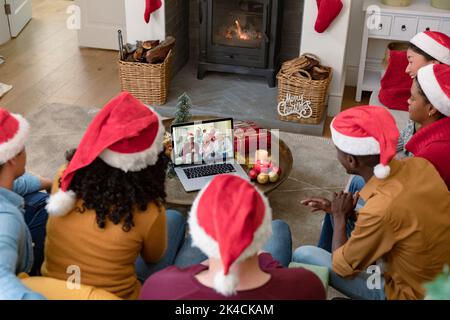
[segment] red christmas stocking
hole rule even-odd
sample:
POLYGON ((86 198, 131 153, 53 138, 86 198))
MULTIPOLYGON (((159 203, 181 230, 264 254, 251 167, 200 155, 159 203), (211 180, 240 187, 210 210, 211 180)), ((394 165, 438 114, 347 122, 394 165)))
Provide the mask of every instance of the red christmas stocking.
POLYGON ((318 16, 315 25, 315 30, 319 33, 323 33, 340 13, 343 7, 342 0, 316 0, 318 8, 318 16))
POLYGON ((146 23, 149 23, 151 14, 157 10, 162 6, 162 1, 160 0, 146 0, 146 7, 144 16, 146 23))

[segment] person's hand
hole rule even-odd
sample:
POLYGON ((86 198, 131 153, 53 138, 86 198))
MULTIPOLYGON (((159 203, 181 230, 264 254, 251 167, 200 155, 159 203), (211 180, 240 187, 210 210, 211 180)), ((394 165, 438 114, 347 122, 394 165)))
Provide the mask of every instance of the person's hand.
POLYGON ((331 212, 335 220, 347 221, 351 217, 355 216, 355 208, 359 197, 358 193, 354 195, 351 193, 346 193, 342 191, 338 193, 334 193, 333 199, 331 202, 331 212))
POLYGON ((40 176, 38 177, 41 183, 42 189, 49 193, 50 193, 52 187, 53 181, 54 180, 43 177, 40 177, 40 176))
POLYGON ((302 201, 301 202, 302 205, 310 207, 312 212, 320 211, 331 212, 331 203, 328 199, 317 197, 312 197, 306 199, 302 201))

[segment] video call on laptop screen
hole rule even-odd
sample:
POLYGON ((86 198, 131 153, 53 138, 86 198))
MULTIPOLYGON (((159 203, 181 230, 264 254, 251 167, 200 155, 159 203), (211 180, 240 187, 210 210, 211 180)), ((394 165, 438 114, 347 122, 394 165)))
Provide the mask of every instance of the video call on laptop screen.
POLYGON ((177 126, 172 127, 173 151, 173 159, 176 166, 195 164, 224 163, 228 159, 234 158, 233 124, 231 119, 225 119, 227 120, 211 121, 200 123, 177 126))

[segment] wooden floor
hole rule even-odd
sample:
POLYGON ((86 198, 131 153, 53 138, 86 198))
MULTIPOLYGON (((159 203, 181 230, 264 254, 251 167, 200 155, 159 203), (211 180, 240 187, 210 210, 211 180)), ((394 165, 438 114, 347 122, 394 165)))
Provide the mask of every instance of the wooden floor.
POLYGON ((85 106, 101 106, 121 90, 117 74, 116 60, 117 52, 104 50, 78 48, 76 31, 66 29, 66 21, 69 16, 66 12, 67 7, 74 2, 67 0, 32 0, 33 6, 33 18, 18 37, 0 46, 0 54, 6 58, 5 64, 0 67, 0 82, 13 85, 13 89, 0 100, 0 105, 14 112, 27 114, 36 110, 41 106, 48 103, 61 103, 85 106))
MULTIPOLYGON (((13 112, 27 115, 37 110, 43 105, 50 103, 59 103, 93 107, 99 107, 103 105, 120 91, 120 87, 116 62, 117 52, 113 51, 82 48, 78 48, 76 31, 66 29, 66 22, 68 15, 65 9, 74 2, 67 0, 32 0, 33 6, 33 18, 18 37, 0 46, 0 55, 4 56, 6 61, 0 68, 0 82, 13 85, 13 89, 0 100, 0 106, 13 112)), ((353 99, 355 93, 354 88, 348 87, 345 93, 343 110, 356 104, 353 99)), ((332 118, 328 118, 324 136, 330 137, 329 124, 332 118)))

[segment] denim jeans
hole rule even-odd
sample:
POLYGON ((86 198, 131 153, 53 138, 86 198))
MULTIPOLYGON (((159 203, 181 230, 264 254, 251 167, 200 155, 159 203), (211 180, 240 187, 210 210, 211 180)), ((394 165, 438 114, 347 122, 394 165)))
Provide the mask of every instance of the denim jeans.
MULTIPOLYGON (((285 267, 289 266, 292 256, 292 240, 290 228, 287 223, 281 220, 272 221, 272 234, 261 251, 269 252, 273 257, 276 260, 285 267)), ((199 249, 192 246, 192 240, 190 234, 186 239, 175 260, 174 266, 182 268, 203 262, 209 258, 199 249)))
POLYGON ((366 300, 385 300, 384 283, 384 278, 380 273, 379 286, 378 288, 371 289, 368 283, 372 284, 377 283, 368 278, 374 274, 362 272, 351 278, 344 278, 336 274, 332 269, 332 254, 318 247, 310 246, 304 246, 295 250, 293 257, 294 262, 327 267, 329 270, 329 282, 332 287, 344 294, 353 299, 366 300))
POLYGON ((174 264, 175 259, 180 248, 184 241, 186 229, 186 220, 182 214, 174 210, 167 210, 166 215, 168 239, 167 248, 165 253, 161 260, 153 264, 148 264, 139 256, 135 264, 136 272, 138 278, 142 283, 152 274, 174 264))
MULTIPOLYGON (((318 245, 318 247, 323 249, 331 253, 332 249, 332 242, 334 226, 332 214, 326 213, 323 222, 322 228, 318 245)), ((365 182, 363 178, 359 176, 354 176, 351 182, 349 187, 348 192, 353 193, 359 192, 364 188, 365 182)), ((355 220, 349 219, 347 222, 346 228, 347 238, 349 238, 355 226, 355 220)), ((359 199, 356 207, 356 211, 357 211, 364 206, 364 200, 359 199)))
POLYGON ((48 214, 45 208, 49 196, 47 193, 39 192, 34 192, 24 196, 25 204, 25 212, 24 219, 30 231, 33 243, 34 262, 30 274, 32 276, 40 275, 40 269, 44 259, 44 249, 46 233, 46 226, 48 218, 48 214))

